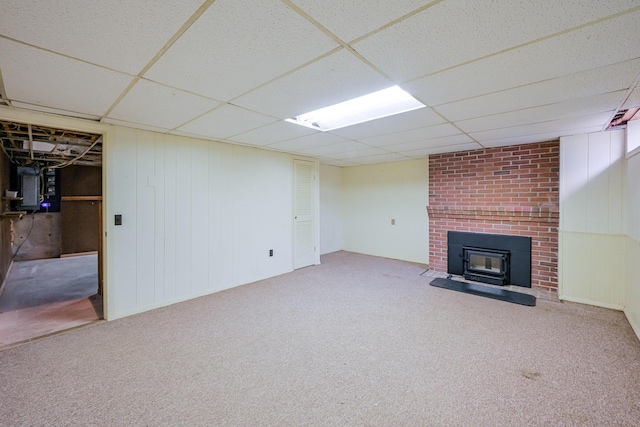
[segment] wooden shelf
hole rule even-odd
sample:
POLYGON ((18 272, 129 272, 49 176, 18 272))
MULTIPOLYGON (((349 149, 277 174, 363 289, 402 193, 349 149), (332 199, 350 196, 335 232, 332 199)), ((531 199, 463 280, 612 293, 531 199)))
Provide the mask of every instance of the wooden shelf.
POLYGON ((62 196, 61 199, 62 202, 71 201, 100 201, 102 200, 102 196, 62 196))
POLYGON ((23 197, 4 197, 3 195, 2 200, 14 201, 18 201, 23 200, 23 197))
POLYGON ((16 218, 14 217, 20 218, 28 213, 27 211, 5 211, 1 213, 0 216, 3 217, 16 218))

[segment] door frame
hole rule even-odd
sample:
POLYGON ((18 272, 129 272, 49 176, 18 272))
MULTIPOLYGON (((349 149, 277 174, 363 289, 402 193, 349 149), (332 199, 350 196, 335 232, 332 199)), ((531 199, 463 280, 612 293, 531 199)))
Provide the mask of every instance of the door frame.
POLYGON ((24 110, 13 107, 0 106, 0 120, 10 121, 56 128, 74 131, 101 134, 103 138, 102 168, 102 211, 100 217, 101 246, 102 258, 98 263, 99 281, 102 285, 103 307, 103 318, 108 321, 110 316, 109 310, 108 277, 108 242, 106 238, 106 215, 108 203, 106 187, 107 167, 107 154, 113 127, 107 124, 81 119, 34 111, 24 110))

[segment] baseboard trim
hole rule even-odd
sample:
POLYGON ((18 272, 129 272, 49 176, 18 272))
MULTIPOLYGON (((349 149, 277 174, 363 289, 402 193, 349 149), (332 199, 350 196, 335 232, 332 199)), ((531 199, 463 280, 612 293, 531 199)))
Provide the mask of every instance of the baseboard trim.
POLYGON ((620 311, 624 311, 624 306, 619 304, 615 304, 590 300, 582 298, 560 295, 558 296, 559 300, 572 302, 595 306, 620 311))
POLYGON ((89 251, 87 252, 72 253, 66 254, 61 254, 60 257, 61 258, 75 257, 79 256, 94 255, 98 254, 98 251, 89 251))
POLYGON ((636 335, 639 340, 640 340, 640 324, 636 323, 634 319, 628 312, 626 306, 623 311, 632 329, 636 335))

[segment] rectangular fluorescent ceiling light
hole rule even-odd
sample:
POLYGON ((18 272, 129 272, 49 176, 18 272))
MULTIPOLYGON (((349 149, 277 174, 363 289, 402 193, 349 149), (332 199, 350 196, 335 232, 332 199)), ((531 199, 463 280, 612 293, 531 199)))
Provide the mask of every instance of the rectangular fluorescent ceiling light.
POLYGON ((397 86, 389 88, 303 114, 286 120, 287 121, 321 131, 328 131, 353 125, 425 107, 426 106, 397 86))

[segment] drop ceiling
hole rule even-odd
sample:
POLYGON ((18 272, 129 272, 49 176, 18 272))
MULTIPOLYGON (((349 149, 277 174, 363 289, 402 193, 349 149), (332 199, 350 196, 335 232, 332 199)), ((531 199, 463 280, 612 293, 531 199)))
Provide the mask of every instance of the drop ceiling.
POLYGON ((638 86, 640 66, 640 0, 546 0, 442 1, 248 0, 123 0, 116 3, 91 0, 44 2, 36 0, 2 0, 0 10, 0 104, 161 132, 258 147, 316 157, 323 163, 344 166, 421 158, 430 154, 553 140, 565 135, 603 131, 620 110, 639 107, 638 86), (288 123, 284 119, 398 84, 427 108, 323 133, 288 123))

